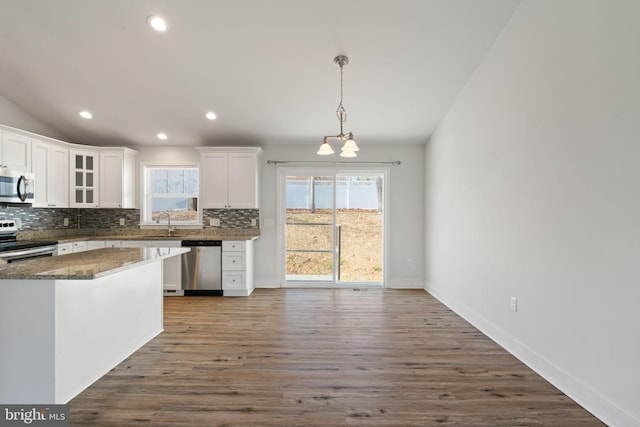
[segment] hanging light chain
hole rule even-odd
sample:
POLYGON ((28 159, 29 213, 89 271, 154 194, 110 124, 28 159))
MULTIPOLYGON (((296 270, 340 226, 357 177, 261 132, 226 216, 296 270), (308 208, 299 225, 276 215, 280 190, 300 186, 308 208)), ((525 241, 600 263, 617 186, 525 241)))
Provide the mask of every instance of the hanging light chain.
POLYGON ((347 113, 343 105, 343 66, 349 61, 343 56, 339 56, 335 58, 335 62, 340 68, 340 102, 337 110, 336 111, 337 116, 340 122, 340 134, 343 135, 343 124, 347 119, 347 113))

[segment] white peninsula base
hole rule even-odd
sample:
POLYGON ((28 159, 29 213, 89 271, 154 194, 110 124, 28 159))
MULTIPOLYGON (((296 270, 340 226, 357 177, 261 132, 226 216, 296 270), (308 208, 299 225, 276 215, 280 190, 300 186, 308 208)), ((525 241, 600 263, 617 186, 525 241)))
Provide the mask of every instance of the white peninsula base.
POLYGON ((0 280, 0 335, 2 339, 0 355, 0 404, 65 404, 82 391, 137 350, 163 330, 162 283, 162 260, 154 261, 93 279, 65 280, 0 280))

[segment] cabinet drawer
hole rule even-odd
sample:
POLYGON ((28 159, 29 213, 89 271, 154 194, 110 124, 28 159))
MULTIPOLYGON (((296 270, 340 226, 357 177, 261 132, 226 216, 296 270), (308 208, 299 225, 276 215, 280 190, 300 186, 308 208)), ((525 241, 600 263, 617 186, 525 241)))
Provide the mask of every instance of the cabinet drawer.
POLYGON ((223 251, 222 258, 222 271, 229 270, 245 270, 245 256, 244 252, 240 252, 224 253, 223 251))
POLYGON ((223 290, 236 289, 245 289, 245 272, 223 272, 222 277, 222 284, 223 290))
POLYGON ((246 242, 242 241, 223 241, 222 244, 222 248, 223 252, 244 252, 246 248, 246 242))
POLYGON ((86 250, 90 250, 103 248, 107 247, 105 241, 87 241, 86 244, 86 250))
POLYGON ((62 255, 72 253, 72 244, 70 243, 65 243, 63 244, 58 244, 57 249, 57 251, 58 255, 62 255))
POLYGON ((82 241, 78 242, 73 242, 72 245, 72 252, 76 253, 78 252, 82 252, 87 250, 87 242, 85 241, 82 241))

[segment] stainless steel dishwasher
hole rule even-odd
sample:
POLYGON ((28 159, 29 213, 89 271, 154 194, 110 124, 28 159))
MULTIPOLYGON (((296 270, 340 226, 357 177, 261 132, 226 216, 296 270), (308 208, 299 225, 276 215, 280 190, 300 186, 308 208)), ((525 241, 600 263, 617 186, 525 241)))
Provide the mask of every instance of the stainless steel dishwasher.
POLYGON ((185 296, 202 295, 222 296, 222 272, 221 263, 222 241, 216 240, 183 240, 181 246, 191 248, 191 251, 182 255, 181 278, 182 287, 185 296))

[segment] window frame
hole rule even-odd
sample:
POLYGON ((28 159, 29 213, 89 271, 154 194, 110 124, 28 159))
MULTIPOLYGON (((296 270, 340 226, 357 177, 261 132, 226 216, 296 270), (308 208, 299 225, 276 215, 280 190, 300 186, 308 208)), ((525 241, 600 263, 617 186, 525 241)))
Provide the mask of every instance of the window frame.
MULTIPOLYGON (((141 162, 140 165, 140 228, 165 228, 168 224, 167 219, 161 219, 160 224, 152 220, 147 220, 147 214, 151 208, 152 192, 148 192, 150 169, 185 169, 190 168, 198 170, 198 181, 200 176, 200 167, 199 163, 189 162, 141 162)), ((176 221, 172 220, 171 225, 180 228, 202 228, 202 221, 203 215, 201 201, 200 182, 198 182, 197 207, 197 217, 196 221, 176 221)), ((167 193, 167 196, 175 196, 180 197, 185 195, 181 193, 167 193)))

